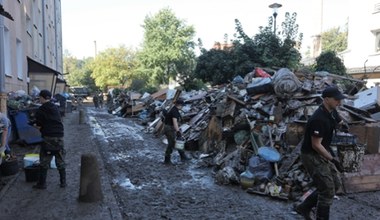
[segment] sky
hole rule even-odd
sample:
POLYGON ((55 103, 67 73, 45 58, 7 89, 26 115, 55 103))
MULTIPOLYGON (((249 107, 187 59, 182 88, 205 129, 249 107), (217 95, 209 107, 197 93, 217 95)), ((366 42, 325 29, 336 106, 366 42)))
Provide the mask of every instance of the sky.
POLYGON ((297 24, 299 24, 299 32, 304 34, 303 46, 301 51, 306 51, 311 42, 312 36, 334 27, 343 26, 347 21, 347 0, 238 0, 233 1, 221 0, 127 0, 62 0, 61 4, 62 10, 62 26, 63 50, 80 59, 87 57, 92 57, 108 48, 114 48, 122 45, 133 48, 139 48, 143 40, 144 29, 142 27, 145 16, 153 16, 164 8, 170 8, 178 19, 185 21, 187 25, 192 25, 196 32, 194 40, 201 39, 205 48, 210 49, 216 41, 224 43, 224 35, 227 34, 230 40, 235 32, 235 19, 239 19, 245 33, 251 37, 257 34, 260 26, 267 26, 269 17, 273 15, 273 10, 268 6, 276 2, 283 5, 278 9, 277 26, 278 31, 285 16, 285 12, 297 12, 297 24))

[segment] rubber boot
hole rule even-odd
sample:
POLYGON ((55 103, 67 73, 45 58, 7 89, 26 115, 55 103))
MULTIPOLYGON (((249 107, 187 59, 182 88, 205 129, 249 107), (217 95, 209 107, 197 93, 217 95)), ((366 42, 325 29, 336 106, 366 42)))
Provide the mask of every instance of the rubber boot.
POLYGON ((317 212, 316 217, 317 215, 316 219, 319 220, 329 220, 330 206, 322 205, 318 204, 317 207, 317 212))
POLYGON ((40 167, 39 173, 39 177, 36 185, 33 186, 33 188, 38 189, 46 189, 46 181, 47 173, 47 169, 41 168, 40 167))
POLYGON ((190 158, 186 156, 185 152, 183 151, 179 151, 181 161, 184 162, 190 160, 190 158))
POLYGON ((59 169, 60 179, 60 186, 61 188, 65 188, 67 186, 66 181, 66 173, 65 169, 59 169))
POLYGON ((314 219, 311 216, 311 212, 314 207, 316 207, 318 199, 318 193, 316 190, 308 196, 304 201, 295 207, 295 211, 299 214, 303 216, 306 220, 310 220, 314 219))
POLYGON ((171 160, 171 156, 169 155, 165 155, 165 157, 164 164, 169 165, 173 164, 172 163, 171 160))

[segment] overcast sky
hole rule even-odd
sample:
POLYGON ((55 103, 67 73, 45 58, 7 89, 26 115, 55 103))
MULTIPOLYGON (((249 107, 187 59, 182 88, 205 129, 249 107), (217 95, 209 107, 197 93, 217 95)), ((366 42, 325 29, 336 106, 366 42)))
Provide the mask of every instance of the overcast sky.
POLYGON ((329 0, 325 1, 319 0, 237 0, 233 1, 221 0, 194 0, 190 1, 180 0, 82 0, 63 0, 62 5, 62 12, 63 50, 78 58, 91 57, 95 56, 95 48, 98 53, 108 48, 124 45, 128 47, 138 47, 143 39, 143 30, 141 26, 145 17, 156 14, 159 10, 167 7, 171 9, 179 19, 185 20, 187 25, 193 25, 196 32, 195 41, 201 37, 205 48, 210 49, 215 41, 223 42, 225 33, 232 39, 235 32, 235 18, 240 21, 246 34, 253 37, 258 31, 258 26, 266 26, 269 18, 274 13, 268 6, 275 2, 283 5, 278 11, 277 22, 277 28, 284 19, 285 12, 297 12, 297 22, 300 26, 298 31, 304 34, 303 51, 310 45, 311 36, 319 33, 322 25, 322 30, 344 25, 347 19, 346 10, 347 6, 346 0, 329 0), (321 9, 323 4, 323 19, 321 19, 321 9))

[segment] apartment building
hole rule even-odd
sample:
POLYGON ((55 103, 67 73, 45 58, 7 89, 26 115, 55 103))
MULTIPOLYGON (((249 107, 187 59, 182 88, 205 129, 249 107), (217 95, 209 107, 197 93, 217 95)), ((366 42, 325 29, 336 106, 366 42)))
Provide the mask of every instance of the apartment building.
MULTIPOLYGON (((12 91, 24 90, 28 95, 32 93, 34 87, 40 89, 47 89, 55 93, 63 91, 56 91, 57 83, 66 84, 63 78, 62 37, 61 8, 61 0, 0 0, 0 5, 4 11, 0 16, 0 76, 1 110, 3 111, 6 106, 4 99, 6 100, 6 94, 12 91)), ((58 86, 59 90, 62 90, 62 86, 58 86)))
POLYGON ((365 1, 349 0, 349 9, 348 36, 348 46, 346 50, 340 54, 342 57, 345 65, 347 69, 347 73, 350 74, 356 78, 361 78, 368 79, 367 86, 374 86, 375 84, 380 82, 380 0, 369 0, 365 1))

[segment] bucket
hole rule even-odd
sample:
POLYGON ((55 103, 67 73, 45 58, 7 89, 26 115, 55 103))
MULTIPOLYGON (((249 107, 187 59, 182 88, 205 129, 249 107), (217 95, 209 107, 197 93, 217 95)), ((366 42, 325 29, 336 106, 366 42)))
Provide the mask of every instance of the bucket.
POLYGON ((175 147, 175 148, 179 150, 183 150, 184 149, 185 141, 181 140, 176 140, 175 147))
POLYGON ((18 162, 17 158, 13 158, 15 159, 5 160, 3 161, 0 167, 1 169, 2 176, 7 176, 17 174, 19 169, 18 162))
POLYGON ((26 154, 23 159, 24 168, 30 166, 32 166, 39 163, 39 154, 26 154))
MULTIPOLYGON (((24 168, 30 166, 34 166, 39 165, 39 154, 26 154, 24 157, 23 162, 23 166, 24 168)), ((53 156, 50 164, 50 168, 54 169, 57 168, 55 162, 55 156, 53 156)))
POLYGON ((26 183, 27 182, 34 182, 38 180, 39 170, 39 166, 28 166, 24 168, 25 176, 26 183))

